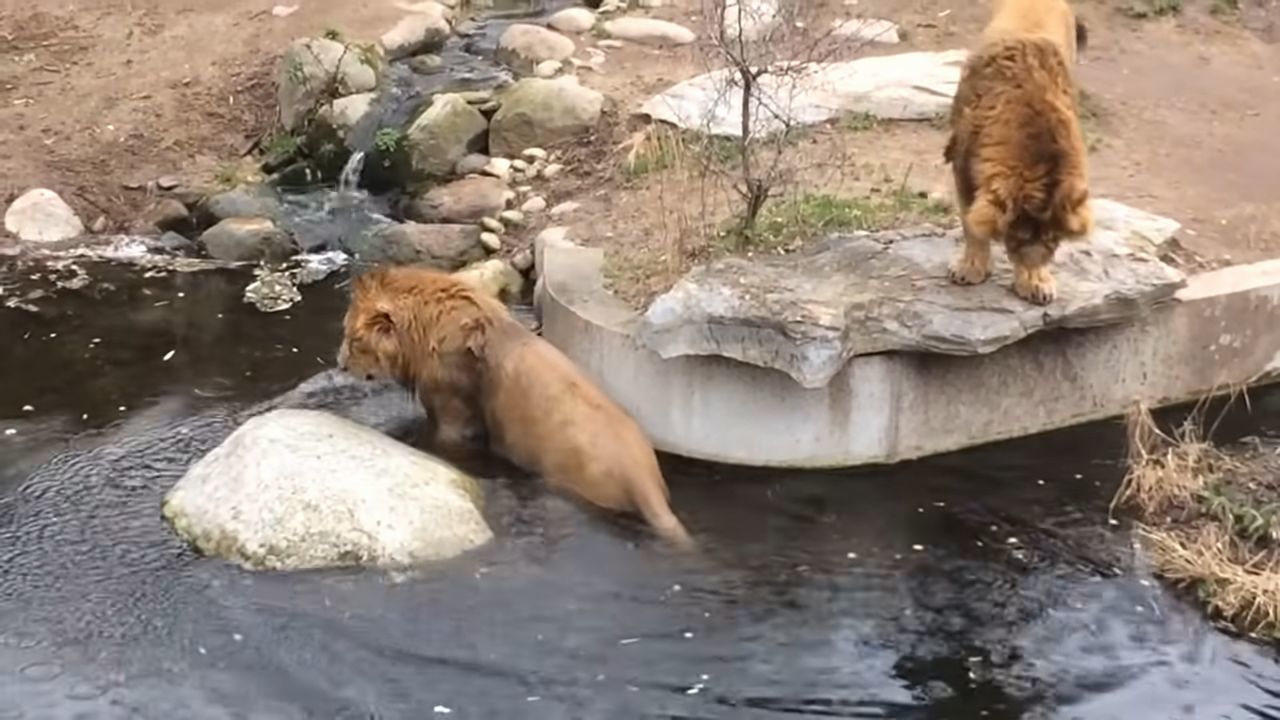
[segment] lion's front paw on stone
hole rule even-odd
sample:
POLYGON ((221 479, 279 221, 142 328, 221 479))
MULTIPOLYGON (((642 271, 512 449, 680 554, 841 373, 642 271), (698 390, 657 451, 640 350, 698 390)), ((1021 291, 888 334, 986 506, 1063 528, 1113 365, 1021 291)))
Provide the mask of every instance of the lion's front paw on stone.
POLYGON ((954 283, 960 285, 977 285, 986 281, 989 276, 989 269, 984 265, 965 258, 960 258, 953 262, 949 269, 949 279, 954 283))
POLYGON ((1015 294, 1028 302, 1038 305, 1047 305, 1053 302, 1057 297, 1056 281, 1049 271, 1041 268, 1018 274, 1013 287, 1015 294))

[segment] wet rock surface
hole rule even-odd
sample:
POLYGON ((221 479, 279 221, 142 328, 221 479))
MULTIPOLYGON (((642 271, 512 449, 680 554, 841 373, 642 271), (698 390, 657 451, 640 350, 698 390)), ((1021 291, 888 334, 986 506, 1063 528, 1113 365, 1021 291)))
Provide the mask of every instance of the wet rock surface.
POLYGON ((1144 212, 1112 204, 1106 218, 1086 241, 1061 247, 1052 268, 1059 285, 1059 298, 1047 307, 1034 306, 1016 297, 1009 288, 1013 271, 998 248, 993 276, 981 286, 963 287, 949 283, 946 270, 959 241, 958 231, 919 229, 837 235, 797 255, 756 259, 727 258, 696 268, 647 308, 637 330, 640 341, 664 357, 718 355, 785 372, 805 387, 822 387, 854 356, 897 351, 969 355, 989 353, 1044 329, 1096 327, 1123 322, 1172 297, 1186 282, 1182 273, 1158 260, 1150 251, 1150 227, 1171 228, 1144 212))
POLYGON ((355 565, 399 569, 450 558, 488 542, 493 535, 478 511, 483 495, 475 481, 455 468, 363 426, 321 411, 280 409, 250 419, 192 467, 166 495, 161 511, 179 534, 202 551, 252 569, 295 570, 355 565))

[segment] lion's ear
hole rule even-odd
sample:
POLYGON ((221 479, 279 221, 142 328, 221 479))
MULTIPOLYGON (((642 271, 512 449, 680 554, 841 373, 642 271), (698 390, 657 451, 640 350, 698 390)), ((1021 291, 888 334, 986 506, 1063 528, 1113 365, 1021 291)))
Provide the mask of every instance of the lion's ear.
POLYGON ((388 309, 383 307, 379 307, 372 312, 365 320, 365 325, 368 330, 374 333, 381 334, 391 334, 395 329, 395 324, 392 315, 388 309))
POLYGON ((486 345, 489 323, 483 318, 469 318, 461 323, 461 328, 466 349, 479 358, 483 353, 486 345))

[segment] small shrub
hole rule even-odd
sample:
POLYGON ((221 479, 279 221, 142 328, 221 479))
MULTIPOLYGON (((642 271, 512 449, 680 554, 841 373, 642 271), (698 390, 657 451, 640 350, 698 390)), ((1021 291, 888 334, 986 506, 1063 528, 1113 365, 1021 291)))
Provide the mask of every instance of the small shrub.
POLYGON ((375 133, 374 142, 374 146, 377 151, 382 154, 387 155, 393 154, 398 151, 404 140, 404 132, 397 128, 382 128, 375 133))
POLYGON ((329 40, 340 42, 342 42, 342 35, 340 31, 334 28, 327 28, 322 32, 322 37, 329 40))
POLYGON ((1180 14, 1183 8, 1182 0, 1136 0, 1120 7, 1120 12, 1129 17, 1138 19, 1174 16, 1180 14))

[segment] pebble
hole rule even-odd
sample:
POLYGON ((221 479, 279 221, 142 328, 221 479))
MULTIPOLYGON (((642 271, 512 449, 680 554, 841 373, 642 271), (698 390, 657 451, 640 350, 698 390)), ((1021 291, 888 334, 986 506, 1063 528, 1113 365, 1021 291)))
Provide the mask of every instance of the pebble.
POLYGON ((175 176, 169 175, 162 176, 156 180, 156 184, 159 189, 167 191, 175 189, 181 185, 181 180, 175 176))
POLYGON ((619 49, 623 48, 626 44, 621 41, 613 39, 603 39, 598 42, 597 46, 606 50, 619 49))
POLYGON ((564 168, 564 165, 557 163, 552 163, 543 168, 541 175, 547 179, 552 179, 563 172, 564 168))
POLYGON ((519 210, 505 210, 500 214, 499 218, 505 225, 512 226, 524 225, 525 220, 525 214, 519 210))
POLYGON ((534 267, 534 257, 532 252, 526 248, 517 252, 511 259, 512 267, 522 274, 527 274, 534 267))
POLYGON ((518 194, 528 194, 533 190, 532 186, 528 185, 520 185, 515 188, 515 192, 518 194))
POLYGON ((542 196, 533 196, 524 202, 520 209, 526 213, 536 213, 544 211, 547 207, 547 201, 542 196))
POLYGON ((511 160, 511 167, 514 171, 521 172, 526 172, 530 166, 527 161, 520 159, 511 160))
POLYGON ((521 155, 526 159, 532 161, 542 160, 547 158, 548 154, 545 149, 537 147, 530 147, 522 151, 521 155))
POLYGON ((553 218, 558 218, 569 214, 579 209, 580 204, 574 201, 565 201, 551 208, 549 215, 553 218))
POLYGON ((554 77, 562 71, 563 67, 563 63, 558 60, 545 60, 537 64, 534 68, 534 75, 539 78, 549 79, 554 77))
POLYGON ((505 227, 499 220, 489 217, 483 217, 480 222, 480 226, 487 231, 500 235, 505 232, 505 227))
POLYGON ((504 180, 508 179, 511 173, 512 161, 506 158, 492 157, 483 169, 485 174, 504 180))
POLYGON ((480 242, 489 252, 496 252, 500 250, 502 245, 499 235, 492 232, 482 232, 480 235, 480 242))

